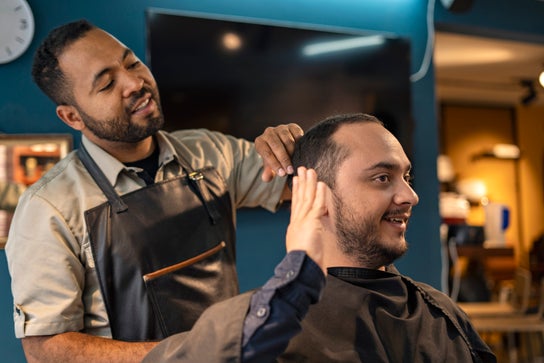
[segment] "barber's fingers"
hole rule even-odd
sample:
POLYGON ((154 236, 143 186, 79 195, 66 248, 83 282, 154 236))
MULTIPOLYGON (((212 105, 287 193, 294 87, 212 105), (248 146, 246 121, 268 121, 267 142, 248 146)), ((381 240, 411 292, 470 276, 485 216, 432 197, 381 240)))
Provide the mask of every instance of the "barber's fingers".
POLYGON ((275 175, 284 176, 294 172, 291 161, 291 156, 294 150, 295 142, 303 135, 303 131, 297 124, 291 123, 289 124, 266 128, 262 135, 255 139, 255 145, 256 151, 263 157, 264 171, 262 177, 263 181, 269 181, 273 179, 275 175))
POLYGON ((266 166, 265 165, 262 173, 261 178, 264 182, 268 182, 272 181, 275 176, 276 176, 276 172, 270 167, 266 166))

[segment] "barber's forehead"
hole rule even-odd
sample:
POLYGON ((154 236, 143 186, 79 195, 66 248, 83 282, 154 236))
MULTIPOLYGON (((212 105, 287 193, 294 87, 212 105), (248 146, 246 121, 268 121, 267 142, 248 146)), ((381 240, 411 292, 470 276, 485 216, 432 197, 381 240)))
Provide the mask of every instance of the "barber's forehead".
POLYGON ((86 36, 81 39, 84 42, 93 44, 96 47, 116 47, 127 48, 121 41, 111 34, 99 28, 94 28, 87 33, 86 36))
POLYGON ((126 48, 123 44, 110 34, 98 28, 94 28, 89 31, 82 37, 69 45, 59 57, 59 63, 64 72, 76 69, 77 75, 88 74, 96 71, 105 66, 120 59, 123 53, 126 48))
POLYGON ((103 52, 107 49, 118 48, 126 48, 120 41, 110 34, 99 28, 93 28, 87 32, 81 37, 66 47, 63 52, 59 57, 61 59, 66 55, 73 58, 79 54, 83 57, 94 57, 99 58, 104 56, 103 52))

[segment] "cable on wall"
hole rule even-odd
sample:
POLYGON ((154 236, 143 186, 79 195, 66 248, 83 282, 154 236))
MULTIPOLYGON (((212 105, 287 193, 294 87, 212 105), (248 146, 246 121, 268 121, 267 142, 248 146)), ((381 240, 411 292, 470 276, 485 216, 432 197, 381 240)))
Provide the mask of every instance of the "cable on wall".
POLYGON ((423 78, 427 74, 433 54, 435 33, 434 28, 434 14, 435 0, 428 0, 426 20, 427 18, 427 41, 424 54, 419 70, 415 73, 410 76, 410 82, 416 82, 423 78))

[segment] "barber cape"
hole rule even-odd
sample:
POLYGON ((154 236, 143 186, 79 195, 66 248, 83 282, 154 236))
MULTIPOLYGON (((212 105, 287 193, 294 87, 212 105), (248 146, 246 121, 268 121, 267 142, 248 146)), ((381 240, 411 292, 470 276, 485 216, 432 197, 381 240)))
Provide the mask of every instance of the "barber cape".
MULTIPOLYGON (((291 340, 285 352, 277 352, 279 357, 275 362, 320 363, 350 363, 354 362, 375 363, 385 362, 396 363, 442 362, 467 363, 473 362, 492 363, 496 362, 495 356, 475 331, 464 312, 448 297, 430 286, 412 280, 399 274, 393 266, 387 272, 355 268, 336 268, 330 269, 320 302, 312 306, 302 322, 302 331, 291 340)), ((191 331, 169 337, 156 346, 142 363, 241 363, 243 323, 249 308, 251 293, 245 293, 212 306, 204 312, 191 331)), ((278 336, 274 345, 261 348, 269 351, 284 346, 278 336)))
POLYGON ((398 273, 393 266, 388 272, 358 268, 330 268, 325 290, 319 303, 310 307, 309 313, 302 322, 302 332, 293 338, 278 362, 313 362, 343 362, 396 362, 463 362, 496 362, 495 356, 481 339, 469 322, 467 317, 450 298, 430 286, 416 282, 398 273))

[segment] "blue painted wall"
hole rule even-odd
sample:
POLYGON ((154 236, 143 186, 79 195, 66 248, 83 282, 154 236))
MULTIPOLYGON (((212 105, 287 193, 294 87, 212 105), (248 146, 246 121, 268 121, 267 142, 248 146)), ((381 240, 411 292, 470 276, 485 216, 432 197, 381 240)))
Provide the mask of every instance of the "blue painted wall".
MULTIPOLYGON (((85 2, 68 2, 61 0, 28 0, 33 10, 36 23, 35 39, 27 53, 12 63, 0 66, 0 133, 55 133, 72 131, 56 118, 53 105, 31 81, 30 72, 32 53, 49 30, 63 23, 83 17, 106 29, 132 48, 141 59, 145 59, 145 10, 150 7, 248 17, 287 22, 346 27, 396 34, 410 39, 412 44, 412 71, 417 72, 424 56, 427 36, 426 19, 428 4, 423 0, 291 0, 260 1, 254 0, 148 0, 97 0, 85 2)), ((435 162, 438 148, 438 137, 433 74, 432 66, 424 78, 413 84, 412 92, 413 114, 415 122, 414 141, 415 188, 421 199, 411 223, 409 234, 412 249, 398 264, 401 271, 415 278, 439 287, 441 266, 440 262, 439 225, 435 162)), ((274 214, 263 211, 242 210, 239 215, 239 265, 242 290, 257 286, 264 282, 283 253, 283 240, 288 218, 286 209, 274 214)), ((515 34, 518 39, 541 39, 543 33, 544 3, 533 0, 478 0, 470 13, 462 15, 447 13, 438 2, 436 6, 436 18, 441 24, 470 30, 474 28, 490 34, 505 28, 508 34, 515 34)), ((13 336, 12 319, 12 307, 5 253, 0 251, 0 349, 4 362, 25 362, 19 343, 13 336)))

